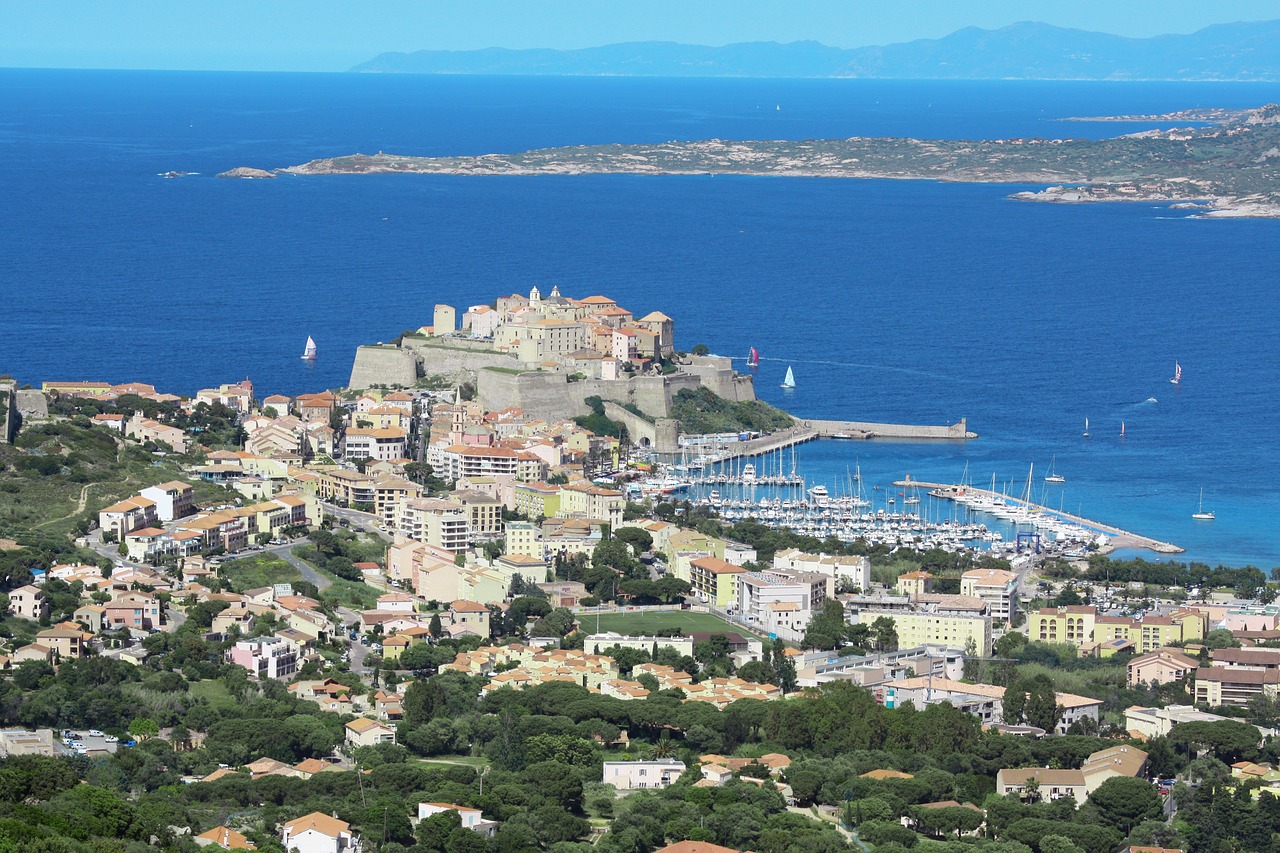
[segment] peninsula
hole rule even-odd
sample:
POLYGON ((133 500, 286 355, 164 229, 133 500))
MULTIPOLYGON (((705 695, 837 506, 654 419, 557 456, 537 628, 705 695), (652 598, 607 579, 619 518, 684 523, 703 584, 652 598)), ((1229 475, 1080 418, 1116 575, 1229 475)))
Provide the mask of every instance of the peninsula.
POLYGON ((983 140, 929 140, 909 138, 862 138, 791 141, 769 140, 747 141, 710 140, 558 147, 508 154, 426 157, 377 153, 324 158, 274 171, 292 175, 374 174, 523 175, 641 174, 646 175, 717 175, 903 179, 1047 185, 1047 190, 1015 192, 1012 197, 1020 200, 1066 202, 1105 201, 1145 201, 1196 205, 1197 215, 1280 217, 1280 104, 1245 111, 1196 111, 1197 117, 1220 117, 1219 122, 1195 127, 1145 131, 1103 140, 1026 138, 983 140))

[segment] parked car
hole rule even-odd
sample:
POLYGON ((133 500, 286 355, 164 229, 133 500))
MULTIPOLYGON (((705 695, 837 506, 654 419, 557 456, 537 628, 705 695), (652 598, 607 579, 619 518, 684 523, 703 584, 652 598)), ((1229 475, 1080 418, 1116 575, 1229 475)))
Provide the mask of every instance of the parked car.
POLYGON ((106 743, 118 743, 119 739, 117 736, 108 734, 109 735, 105 735, 104 739, 106 743))
POLYGON ((102 737, 105 735, 102 731, 94 729, 89 729, 89 737, 102 737))

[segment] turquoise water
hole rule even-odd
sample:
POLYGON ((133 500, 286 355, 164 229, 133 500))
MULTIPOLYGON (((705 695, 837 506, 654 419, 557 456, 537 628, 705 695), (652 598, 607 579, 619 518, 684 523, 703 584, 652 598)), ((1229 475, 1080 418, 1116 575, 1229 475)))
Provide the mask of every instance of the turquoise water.
POLYGON ((7 214, 0 235, 0 369, 30 383, 48 379, 142 380, 179 393, 250 375, 261 393, 294 393, 345 384, 354 347, 427 323, 436 301, 462 307, 553 282, 571 296, 605 292, 638 311, 661 310, 676 318, 677 342, 743 358, 752 344, 764 355, 756 376, 759 396, 805 416, 944 424, 964 416, 982 439, 964 444, 818 443, 799 450, 802 473, 835 486, 858 458, 869 484, 901 478, 958 480, 967 462, 974 484, 1022 484, 1034 463, 1038 494, 1051 457, 1068 482, 1045 494, 1046 503, 1185 546, 1191 559, 1280 566, 1276 294, 1280 221, 1191 221, 1181 212, 1146 204, 1058 206, 1010 202, 1012 187, 848 180, 601 176, 518 178, 386 176, 220 181, 211 175, 236 165, 281 166, 358 150, 434 154, 509 151, 544 145, 707 138, 1105 136, 1144 126, 1058 122, 1062 116, 1149 113, 1198 106, 1249 106, 1280 99, 1280 87, 1263 85, 608 80, 17 71, 0 71, 0 180, 7 214), (321 357, 311 366, 297 357, 308 334, 318 341, 321 357), (1200 487, 1217 521, 1192 522, 1200 487), (797 389, 778 388, 787 365, 795 368, 797 389), (175 181, 156 177, 170 169, 202 173, 175 181), (1183 384, 1169 385, 1175 358, 1184 366, 1183 384))

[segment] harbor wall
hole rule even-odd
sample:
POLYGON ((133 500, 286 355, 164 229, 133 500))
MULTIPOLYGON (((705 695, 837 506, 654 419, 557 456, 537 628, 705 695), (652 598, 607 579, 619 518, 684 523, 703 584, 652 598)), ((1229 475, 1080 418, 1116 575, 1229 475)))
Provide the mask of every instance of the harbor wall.
POLYGON ((953 425, 941 426, 894 424, 870 422, 820 420, 808 420, 802 421, 806 427, 815 431, 819 437, 829 437, 837 433, 842 433, 857 438, 887 438, 933 440, 963 440, 979 438, 977 434, 967 430, 967 419, 961 419, 953 425))

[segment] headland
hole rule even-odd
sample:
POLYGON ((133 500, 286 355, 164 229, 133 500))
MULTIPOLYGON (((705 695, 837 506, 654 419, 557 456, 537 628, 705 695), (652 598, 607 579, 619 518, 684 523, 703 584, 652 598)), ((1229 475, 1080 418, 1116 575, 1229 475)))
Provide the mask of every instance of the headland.
MULTIPOLYGON (((1147 131, 1102 140, 1026 138, 983 140, 934 140, 907 138, 730 141, 718 139, 642 144, 584 145, 475 156, 424 157, 378 153, 325 158, 265 173, 305 176, 345 174, 419 174, 532 176, 596 174, 715 175, 903 179, 1048 185, 1044 192, 1019 192, 1015 199, 1055 202, 1134 201, 1205 205, 1193 215, 1280 217, 1280 106, 1272 104, 1249 111, 1199 110, 1191 114, 1201 126, 1147 131)), ((1120 116, 1117 121, 1157 120, 1162 117, 1120 116)))

